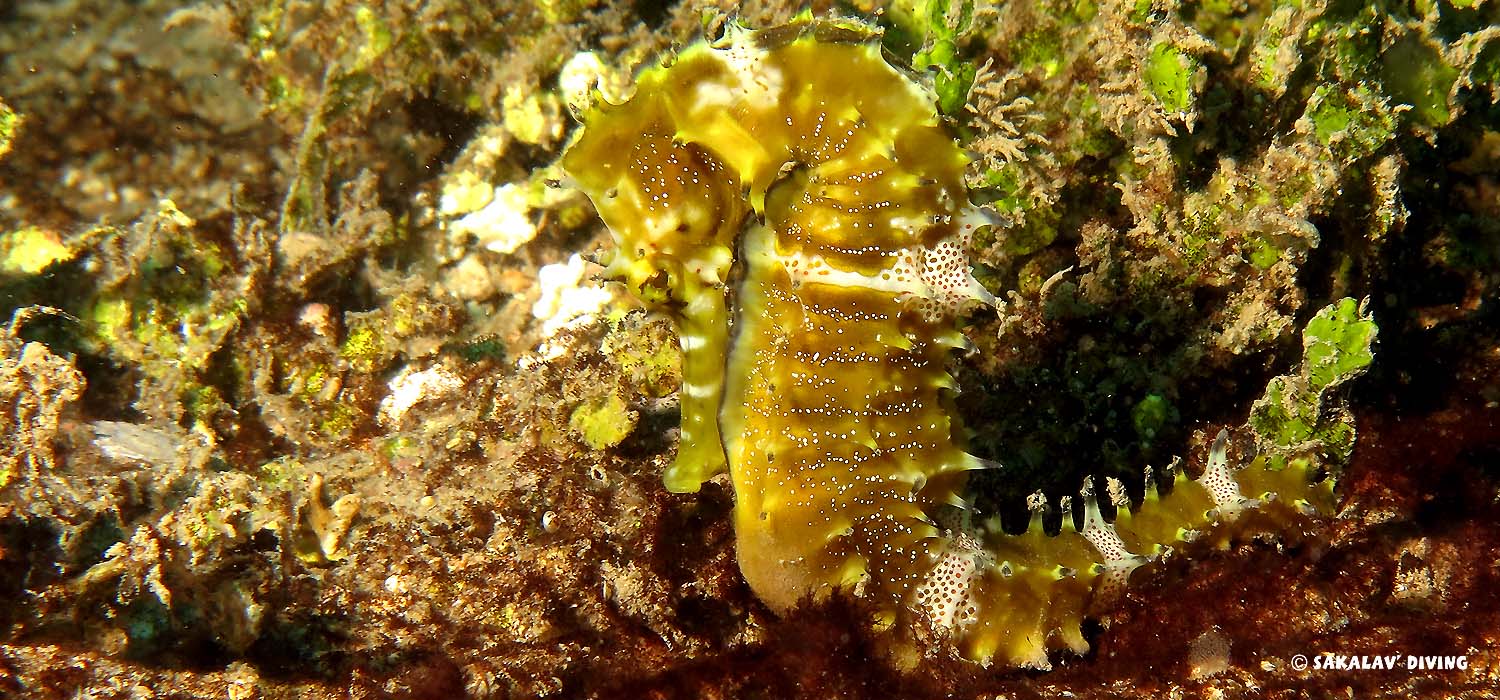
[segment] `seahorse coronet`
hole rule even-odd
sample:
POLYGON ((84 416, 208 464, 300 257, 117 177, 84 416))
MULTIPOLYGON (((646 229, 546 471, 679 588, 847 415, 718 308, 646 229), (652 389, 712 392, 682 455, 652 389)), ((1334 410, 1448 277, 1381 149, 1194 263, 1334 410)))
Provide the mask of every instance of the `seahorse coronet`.
POLYGON ((1143 496, 1133 503, 1121 481, 1084 479, 1075 495, 1029 497, 1030 523, 1022 534, 1007 533, 995 515, 975 524, 965 492, 969 472, 997 466, 967 453, 951 401, 959 388, 945 366, 953 350, 974 348, 956 322, 969 306, 998 302, 970 273, 968 246, 977 229, 1007 223, 999 214, 970 203, 963 172, 972 157, 953 142, 930 87, 885 59, 877 28, 856 20, 802 17, 786 25, 756 31, 731 22, 720 39, 691 45, 636 75, 634 93, 616 103, 594 94, 562 162, 573 183, 588 195, 618 244, 605 274, 675 321, 683 353, 682 426, 677 458, 663 478, 669 490, 690 493, 727 468, 734 488, 736 548, 740 570, 756 595, 777 614, 840 593, 859 596, 873 610, 871 628, 898 657, 933 629, 964 656, 981 664, 1049 668, 1052 652, 1085 653, 1081 622, 1116 599, 1134 570, 1179 550, 1187 539, 1205 534, 1222 545, 1237 527, 1279 524, 1331 501, 1331 489, 1305 466, 1229 465, 1221 432, 1198 480, 1177 466, 1145 471, 1143 496))

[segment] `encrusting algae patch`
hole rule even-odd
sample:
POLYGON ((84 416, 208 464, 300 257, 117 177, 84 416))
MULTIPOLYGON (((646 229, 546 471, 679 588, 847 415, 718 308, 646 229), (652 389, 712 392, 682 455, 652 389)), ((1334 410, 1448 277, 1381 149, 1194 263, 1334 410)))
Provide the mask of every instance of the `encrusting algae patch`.
POLYGON ((1238 471, 1229 464, 1226 433, 1221 431, 1199 479, 1178 470, 1147 476, 1144 495, 1132 503, 1120 482, 1083 480, 1079 496, 1050 503, 1038 493, 1025 534, 1007 533, 996 516, 976 523, 963 497, 968 472, 996 466, 966 453, 951 401, 957 387, 944 366, 952 350, 970 345, 955 323, 963 309, 995 301, 970 275, 967 247, 978 228, 1001 223, 994 214, 971 204, 962 177, 968 158, 945 129, 930 88, 882 58, 878 29, 856 21, 803 18, 759 32, 731 26, 723 40, 695 45, 638 75, 633 96, 615 105, 596 93, 581 117, 585 127, 564 156, 565 170, 594 203, 619 246, 605 273, 676 322, 683 353, 681 445, 665 480, 672 491, 690 492, 727 467, 734 485, 736 544, 740 569, 756 594, 777 613, 840 591, 869 602, 873 625, 897 660, 913 660, 921 630, 946 630, 965 657, 979 662, 1048 669, 1050 651, 1084 652, 1083 618, 1115 597, 1133 569, 1195 539, 1221 544, 1251 528, 1273 530, 1332 505, 1329 484, 1306 459, 1271 468, 1264 459, 1238 471))

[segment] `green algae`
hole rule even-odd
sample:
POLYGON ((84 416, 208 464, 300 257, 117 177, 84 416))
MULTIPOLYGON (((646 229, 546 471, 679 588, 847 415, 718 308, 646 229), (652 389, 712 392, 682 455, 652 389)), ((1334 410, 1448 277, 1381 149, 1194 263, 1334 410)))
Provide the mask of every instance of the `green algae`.
POLYGON ((233 412, 223 391, 205 377, 232 367, 210 361, 253 308, 246 287, 253 284, 221 242, 208 235, 201 225, 169 200, 162 200, 155 211, 128 229, 100 227, 76 239, 90 250, 96 262, 103 256, 106 265, 99 285, 87 298, 74 302, 84 323, 83 348, 140 369, 151 386, 148 405, 168 416, 186 415, 197 423, 233 412))
POLYGON ((0 235, 0 272, 7 272, 31 275, 40 274, 52 265, 72 260, 80 251, 64 242, 56 233, 32 226, 0 235))
POLYGON ((1282 7, 1276 9, 1256 33, 1250 56, 1250 70, 1255 87, 1277 98, 1284 93, 1293 69, 1302 62, 1299 44, 1300 35, 1294 35, 1292 23, 1298 16, 1296 9, 1291 7, 1282 7))
POLYGON ((912 56, 911 64, 914 69, 933 71, 934 88, 938 98, 939 111, 946 115, 956 115, 962 111, 978 70, 973 62, 965 58, 960 48, 960 41, 972 26, 974 13, 974 0, 927 0, 918 17, 926 44, 912 56))
POLYGON ((1371 315, 1355 299, 1345 298, 1320 310, 1308 323, 1303 334, 1303 357, 1296 373, 1273 377, 1262 396, 1252 407, 1249 424, 1264 445, 1269 448, 1272 468, 1284 467, 1291 457, 1321 457, 1329 467, 1338 467, 1349 458, 1354 445, 1355 429, 1352 416, 1333 399, 1333 389, 1365 371, 1374 360, 1373 347, 1378 329, 1371 315))
POLYGON ((1381 55, 1380 75, 1383 85, 1394 100, 1412 106, 1409 115, 1418 123, 1427 127, 1440 127, 1453 119, 1449 105, 1449 95, 1460 74, 1459 68, 1448 64, 1438 49, 1417 35, 1408 34, 1381 55))
POLYGON ((1363 87, 1346 92, 1327 86, 1320 86, 1308 101, 1308 116, 1312 123, 1315 136, 1323 144, 1330 147, 1338 157, 1347 162, 1359 159, 1371 154, 1391 140, 1395 132, 1395 119, 1383 106, 1376 95, 1363 87))
POLYGON ((377 60, 391 48, 394 40, 391 27, 370 7, 362 5, 355 10, 355 21, 362 38, 359 47, 355 50, 353 70, 358 71, 366 70, 377 60))
POLYGON ((586 11, 598 5, 600 0, 535 0, 534 5, 548 23, 563 23, 574 22, 586 11))
POLYGON ((336 440, 345 437, 361 422, 367 418, 364 412, 352 406, 342 403, 337 403, 330 406, 317 428, 323 436, 336 440))
POLYGON ((678 343, 664 323, 645 324, 638 313, 611 322, 610 331, 601 344, 601 350, 619 364, 633 387, 642 395, 653 397, 665 396, 680 387, 682 372, 682 356, 678 343))
POLYGON ((1281 250, 1263 238, 1257 238, 1250 242, 1250 262, 1260 270, 1268 270, 1281 259, 1281 250))
POLYGON ((1018 257, 1030 255, 1049 246, 1056 240, 1059 233, 1060 214, 1051 204, 1040 197, 1033 180, 1020 164, 1010 163, 998 168, 990 168, 985 171, 981 185, 990 205, 1003 214, 1021 217, 1020 223, 1007 229, 1001 241, 1006 254, 1018 257))
POLYGON ((1167 399, 1159 394, 1149 394, 1134 405, 1131 411, 1131 420, 1140 439, 1146 442, 1154 440, 1163 427, 1176 420, 1174 416, 1175 410, 1167 399))
POLYGON ((1045 77, 1049 78, 1057 74, 1062 67, 1063 53, 1062 37, 1056 29, 1048 27, 1029 31, 1020 36, 1013 48, 1018 65, 1027 69, 1040 70, 1045 77))
POLYGON ((399 435, 380 441, 378 449, 381 455, 390 463, 400 459, 416 457, 421 453, 421 446, 416 438, 406 435, 399 435))
POLYGON ((260 465, 252 472, 261 484, 274 491, 287 492, 294 488, 297 483, 305 478, 305 467, 301 461, 289 456, 282 456, 260 465))
POLYGON ((4 101, 0 99, 0 158, 4 157, 12 148, 12 142, 24 122, 22 116, 9 107, 4 101))
POLYGON ((1319 311, 1308 324, 1304 332, 1303 372, 1313 390, 1320 391, 1349 380, 1365 370, 1374 359, 1373 346, 1378 329, 1371 316, 1354 299, 1346 298, 1319 311))
POLYGON ((395 352, 389 345, 380 327, 381 320, 370 317, 361 316, 356 318, 339 350, 340 356, 349 362, 356 371, 369 373, 382 368, 394 357, 395 352))
POLYGON ((611 394, 604 397, 587 401, 576 407, 569 416, 568 423, 570 429, 586 444, 594 450, 603 450, 619 444, 633 432, 638 417, 618 395, 611 394))
POLYGON ((1472 81, 1477 85, 1485 88, 1489 93, 1491 103, 1500 102, 1500 41, 1490 40, 1480 51, 1472 67, 1470 75, 1472 81))
POLYGON ((1194 100, 1193 82, 1195 74, 1199 67, 1197 60, 1169 42, 1159 42, 1152 47, 1142 71, 1142 76, 1149 91, 1169 114, 1183 114, 1192 107, 1194 100))

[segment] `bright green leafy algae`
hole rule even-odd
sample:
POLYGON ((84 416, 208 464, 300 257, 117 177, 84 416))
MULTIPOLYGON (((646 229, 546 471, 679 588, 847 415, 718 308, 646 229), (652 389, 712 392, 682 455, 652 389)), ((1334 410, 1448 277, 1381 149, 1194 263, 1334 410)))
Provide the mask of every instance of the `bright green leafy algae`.
POLYGON ((1143 70, 1143 77, 1149 90, 1169 113, 1185 113, 1193 103, 1192 78, 1198 66, 1197 61, 1172 44, 1164 42, 1153 46, 1143 70))
POLYGON ((912 68, 932 70, 940 112, 953 116, 961 111, 973 86, 977 71, 975 65, 961 57, 958 44, 961 37, 972 25, 974 6, 973 0, 957 0, 958 6, 953 9, 952 0, 928 0, 922 13, 928 40, 926 46, 912 57, 912 68), (956 8, 956 16, 950 19, 950 12, 956 8))
POLYGON ((1280 376, 1271 380, 1263 397, 1252 413, 1251 424, 1263 436, 1280 446, 1289 447, 1299 445, 1312 437, 1317 420, 1316 396, 1295 386, 1291 377, 1280 376))
POLYGON ((1262 398, 1253 405, 1249 423, 1270 451, 1272 467, 1284 466, 1288 459, 1312 454, 1343 463, 1352 452, 1355 434, 1352 416, 1347 411, 1330 404, 1327 399, 1332 389, 1363 372, 1373 360, 1372 348, 1378 329, 1371 316, 1353 299, 1345 298, 1319 311, 1304 329, 1303 358, 1297 373, 1272 378, 1262 398))
POLYGON ((1365 369, 1373 360, 1372 347, 1378 330, 1374 321, 1360 309, 1353 299, 1345 298, 1319 312, 1309 323, 1304 333, 1304 370, 1313 388, 1319 391, 1352 378, 1365 369))

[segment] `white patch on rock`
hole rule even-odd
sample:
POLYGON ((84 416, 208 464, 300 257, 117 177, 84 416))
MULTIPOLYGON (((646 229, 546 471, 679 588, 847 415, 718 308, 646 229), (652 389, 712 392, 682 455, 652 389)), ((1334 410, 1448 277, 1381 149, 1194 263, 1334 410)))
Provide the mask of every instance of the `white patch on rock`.
POLYGON ((439 201, 439 212, 446 217, 456 217, 479 210, 493 201, 494 195, 494 187, 475 172, 465 171, 457 174, 444 184, 439 201))
POLYGON ((436 366, 421 370, 416 370, 409 365, 389 381, 388 387, 390 393, 381 401, 377 419, 384 425, 393 425, 399 422, 412 407, 425 400, 444 397, 457 391, 462 385, 461 379, 442 366, 436 366))
POLYGON ((155 465, 169 465, 176 461, 179 448, 184 446, 184 438, 152 427, 125 422, 107 421, 97 421, 91 424, 95 434, 94 444, 107 458, 118 461, 137 461, 155 465))
POLYGON ((458 234, 472 234, 488 250, 502 254, 511 254, 537 235, 538 229, 531 216, 531 206, 525 188, 513 183, 508 183, 494 189, 492 198, 485 206, 454 221, 451 225, 451 232, 458 234))
MULTIPOLYGON (((615 295, 610 289, 596 284, 585 284, 587 265, 580 255, 574 253, 566 263, 557 263, 542 267, 538 274, 540 294, 532 309, 534 317, 542 321, 541 334, 544 339, 550 339, 564 329, 584 326, 594 321, 599 313, 614 299, 615 295)), ((549 355, 549 347, 544 343, 543 350, 544 360, 558 355, 549 355)))

